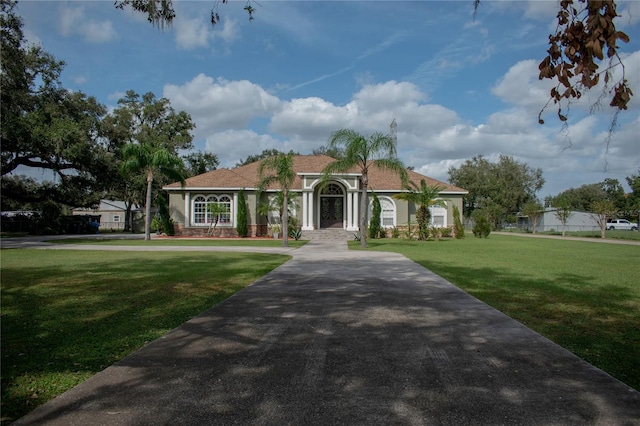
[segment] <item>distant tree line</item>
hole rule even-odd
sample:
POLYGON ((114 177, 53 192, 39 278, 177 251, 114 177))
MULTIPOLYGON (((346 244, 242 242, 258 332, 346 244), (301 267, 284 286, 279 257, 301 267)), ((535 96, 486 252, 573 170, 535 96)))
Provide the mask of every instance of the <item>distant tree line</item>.
POLYGON ((480 155, 468 160, 458 167, 449 168, 450 183, 470 191, 463 199, 463 213, 465 217, 476 219, 481 215, 489 221, 493 229, 498 229, 505 223, 516 223, 518 213, 536 219, 545 207, 552 207, 566 212, 574 210, 596 213, 598 203, 605 201, 612 203, 609 214, 628 219, 638 219, 640 208, 640 173, 625 178, 632 192, 627 193, 617 179, 606 178, 603 182, 583 185, 577 188, 570 188, 554 196, 546 197, 543 202, 536 197, 545 182, 541 168, 533 168, 510 157, 501 155, 497 162, 492 162, 480 155))

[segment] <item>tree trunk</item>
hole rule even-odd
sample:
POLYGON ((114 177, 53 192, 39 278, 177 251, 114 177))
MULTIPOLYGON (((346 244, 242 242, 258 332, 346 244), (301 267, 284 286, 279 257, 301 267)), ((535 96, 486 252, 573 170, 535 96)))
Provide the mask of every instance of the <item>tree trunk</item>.
POLYGON ((125 201, 125 225, 123 231, 126 232, 133 232, 133 227, 132 208, 133 202, 131 201, 125 201))
POLYGON ((145 218, 145 240, 150 240, 151 238, 150 226, 151 220, 151 207, 152 191, 153 173, 150 169, 147 173, 147 191, 146 195, 145 218))
POLYGON ((363 249, 367 246, 366 240, 367 230, 367 224, 368 196, 367 192, 368 188, 368 177, 364 172, 361 182, 362 182, 362 189, 360 209, 360 244, 363 249))
POLYGON ((288 190, 283 189, 283 211, 281 217, 281 225, 282 229, 281 230, 283 234, 283 247, 288 247, 288 215, 288 190))

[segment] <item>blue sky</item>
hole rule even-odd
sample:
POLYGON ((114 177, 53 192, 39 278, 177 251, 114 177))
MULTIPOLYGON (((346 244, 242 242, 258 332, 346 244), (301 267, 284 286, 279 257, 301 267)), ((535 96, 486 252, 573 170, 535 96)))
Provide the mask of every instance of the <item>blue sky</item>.
POLYGON ((546 104, 551 82, 538 80, 537 66, 546 52, 548 35, 555 27, 556 1, 483 1, 474 20, 472 0, 446 1, 259 1, 253 22, 248 20, 242 0, 218 5, 221 22, 212 29, 207 20, 214 1, 174 1, 177 17, 171 27, 163 30, 151 26, 141 14, 114 9, 113 1, 21 1, 18 5, 27 38, 67 64, 61 78, 65 87, 91 95, 112 109, 127 90, 169 98, 174 109, 187 111, 195 122, 194 143, 198 149, 217 153, 223 167, 233 167, 240 159, 272 147, 306 154, 326 143, 332 132, 345 127, 367 134, 389 131, 389 123, 396 118, 399 157, 418 172, 447 181, 447 170, 479 154, 495 161, 500 154, 509 155, 530 166, 542 168, 546 183, 539 196, 553 195, 568 188, 616 177, 626 188, 625 176, 638 173, 640 162, 640 1, 618 1, 617 26, 631 37, 631 42, 620 46, 627 77, 636 96, 619 120, 619 126, 607 149, 605 139, 612 112, 607 106, 592 114, 588 113, 596 92, 570 107, 569 126, 564 129, 555 117, 553 105, 544 116, 546 125, 537 124, 538 111, 546 104))

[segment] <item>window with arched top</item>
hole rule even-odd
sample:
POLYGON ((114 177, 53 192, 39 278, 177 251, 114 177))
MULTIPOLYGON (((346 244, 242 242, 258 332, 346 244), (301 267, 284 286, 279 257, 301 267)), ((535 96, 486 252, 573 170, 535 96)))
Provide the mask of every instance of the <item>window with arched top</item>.
POLYGON ((337 184, 334 183, 330 183, 323 188, 321 194, 324 195, 343 195, 343 190, 341 186, 337 184))
MULTIPOLYGON (((396 224, 396 207, 395 203, 391 198, 384 196, 378 196, 381 208, 381 226, 385 228, 393 228, 396 224)), ((373 206, 373 201, 371 198, 370 202, 368 216, 370 221, 372 216, 373 206)))
MULTIPOLYGON (((437 227, 447 227, 447 208, 439 206, 433 206, 429 208, 431 214, 430 225, 437 227)), ((442 201, 446 206, 446 201, 442 201)))
POLYGON ((231 218, 233 213, 232 210, 233 206, 232 201, 232 197, 228 195, 197 195, 192 198, 192 224, 195 226, 209 226, 214 220, 214 216, 208 209, 208 205, 216 203, 221 204, 225 207, 227 212, 218 215, 218 226, 231 226, 232 224, 231 218))

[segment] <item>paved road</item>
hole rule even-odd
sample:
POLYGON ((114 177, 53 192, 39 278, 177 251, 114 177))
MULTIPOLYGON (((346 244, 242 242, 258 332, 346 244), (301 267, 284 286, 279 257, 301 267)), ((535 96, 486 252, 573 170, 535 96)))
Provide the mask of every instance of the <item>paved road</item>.
POLYGON ((399 254, 349 251, 344 244, 311 243, 290 252, 294 258, 219 305, 145 347, 14 423, 20 425, 507 425, 640 425, 640 393, 620 382, 399 254))

